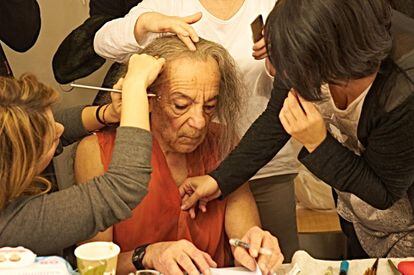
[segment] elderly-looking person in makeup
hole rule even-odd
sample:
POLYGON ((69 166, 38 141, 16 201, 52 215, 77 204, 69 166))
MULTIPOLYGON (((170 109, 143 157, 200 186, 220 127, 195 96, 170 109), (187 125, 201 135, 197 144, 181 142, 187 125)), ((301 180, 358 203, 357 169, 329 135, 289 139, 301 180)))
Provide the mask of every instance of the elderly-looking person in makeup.
MULTIPOLYGON (((194 218, 190 217, 190 212, 180 210, 181 200, 178 188, 187 177, 201 175, 213 170, 221 159, 228 153, 237 141, 236 127, 240 106, 239 94, 242 84, 233 60, 225 49, 217 44, 202 39, 198 42, 196 51, 189 50, 184 43, 176 37, 164 37, 154 41, 144 49, 143 53, 166 58, 166 67, 148 91, 157 95, 150 99, 151 127, 153 138, 152 164, 153 168, 148 194, 134 212, 132 217, 95 236, 93 240, 112 241, 122 247, 117 271, 123 273, 141 269, 156 269, 165 274, 181 274, 185 271, 189 274, 209 274, 210 267, 231 265, 233 261, 253 270, 257 267, 254 260, 244 248, 239 247, 230 249, 228 238, 235 238, 259 242, 272 251, 272 255, 261 255, 257 258, 259 266, 265 274, 274 270, 284 261, 276 238, 266 231, 261 230, 256 206, 248 185, 244 185, 231 196, 221 201, 210 203, 208 211, 202 211, 194 218)), ((75 169, 78 182, 83 182, 102 174, 108 167, 111 158, 117 128, 100 132, 83 140, 80 144, 77 152, 75 169)))

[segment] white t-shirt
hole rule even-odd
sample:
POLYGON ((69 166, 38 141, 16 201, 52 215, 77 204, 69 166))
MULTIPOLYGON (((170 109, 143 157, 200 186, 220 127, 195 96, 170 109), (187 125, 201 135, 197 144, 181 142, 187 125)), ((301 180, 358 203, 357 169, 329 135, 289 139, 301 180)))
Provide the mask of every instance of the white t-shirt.
MULTIPOLYGON (((134 27, 137 19, 141 14, 152 11, 174 16, 187 16, 201 11, 203 15, 200 21, 192 25, 199 36, 205 39, 213 41, 224 46, 236 61, 243 76, 247 93, 243 98, 244 102, 240 124, 239 123, 241 137, 250 126, 265 109, 269 100, 273 81, 266 73, 264 60, 255 60, 252 56, 253 48, 252 32, 249 24, 260 14, 266 19, 277 0, 245 0, 242 6, 233 17, 227 20, 222 20, 209 13, 198 0, 144 0, 130 11, 125 17, 113 20, 105 24, 95 35, 94 46, 96 53, 104 57, 120 62, 125 62, 131 54, 139 51, 144 45, 138 45, 134 35, 134 27)), ((284 174, 297 173, 298 165, 297 156, 301 146, 291 139, 282 149, 275 158, 259 171, 254 178, 260 178, 284 174)))

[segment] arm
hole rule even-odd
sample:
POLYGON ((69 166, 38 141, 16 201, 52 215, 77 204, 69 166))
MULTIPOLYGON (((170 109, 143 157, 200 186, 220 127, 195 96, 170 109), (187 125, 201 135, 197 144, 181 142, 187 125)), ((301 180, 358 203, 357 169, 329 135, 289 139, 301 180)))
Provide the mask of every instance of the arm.
POLYGON ((274 87, 270 100, 266 109, 262 114, 251 126, 241 140, 239 144, 231 153, 220 165, 216 170, 210 173, 210 176, 213 177, 218 184, 222 194, 225 196, 232 192, 249 179, 261 168, 272 159, 285 144, 289 140, 290 136, 286 132, 281 124, 278 116, 288 92, 288 90, 280 87, 274 87), (237 169, 242 166, 244 169, 237 169))
POLYGON ((144 0, 129 11, 129 12, 125 17, 116 19, 106 23, 103 27, 96 32, 94 42, 94 49, 97 54, 105 58, 108 58, 121 63, 125 62, 132 53, 138 52, 141 48, 138 43, 134 34, 138 19, 143 13, 150 12, 155 12, 168 13, 170 4, 165 3, 171 1, 151 0, 144 0))
POLYGON ((313 173, 322 180, 338 190, 352 193, 377 209, 386 209, 392 206, 394 202, 406 195, 408 190, 414 181, 414 130, 414 97, 413 95, 397 108, 385 115, 376 123, 377 127, 371 130, 367 142, 367 148, 360 157, 344 147, 329 134, 316 150, 309 154, 306 150, 302 150, 299 156, 300 161, 313 173))
POLYGON ((129 62, 128 71, 122 86, 122 105, 120 126, 118 130, 112 160, 107 172, 102 176, 96 177, 84 185, 78 185, 58 192, 29 197, 22 197, 13 202, 8 208, 0 212, 1 246, 7 245, 11 246, 22 245, 31 249, 40 254, 53 254, 57 251, 88 238, 116 223, 131 216, 131 211, 142 199, 146 192, 146 186, 150 176, 151 138, 149 132, 149 109, 146 89, 155 79, 165 63, 163 58, 156 59, 147 55, 133 55, 129 62))
POLYGON ((0 40, 2 41, 11 48, 16 51, 22 52, 26 51, 32 47, 36 41, 40 31, 41 22, 39 5, 36 0, 0 0, 0 40))
MULTIPOLYGON (((81 139, 82 138, 88 135, 92 132, 100 129, 105 126, 99 122, 96 117, 98 106, 91 106, 87 107, 83 106, 77 106, 54 113, 56 121, 65 126, 64 132, 61 138, 63 146, 66 146, 81 139)), ((108 123, 117 123, 120 119, 121 98, 120 94, 111 93, 112 103, 108 106, 106 111, 104 112, 105 107, 101 108, 98 115, 104 121, 108 123)), ((119 88, 121 84, 116 84, 113 88, 119 88)))
MULTIPOLYGON (((76 152, 75 165, 75 172, 76 182, 79 184, 86 183, 96 177, 104 174, 104 168, 101 161, 100 154, 100 150, 97 137, 94 134, 85 138, 80 142, 76 152)), ((117 266, 117 272, 121 274, 125 274, 129 272, 133 272, 135 269, 131 260, 133 251, 129 251, 120 253, 117 266)), ((85 242, 100 241, 113 241, 113 228, 111 227, 106 230, 97 234, 85 242)))
POLYGON ((225 227, 226 233, 229 239, 234 238, 241 239, 248 230, 252 227, 257 226, 261 226, 257 207, 254 199, 249 187, 248 183, 246 183, 238 189, 227 198, 227 202, 225 216, 225 227), (242 219, 239 217, 243 217, 242 219))
POLYGON ((52 194, 33 197, 23 204, 10 220, 7 227, 1 233, 0 242, 1 246, 15 246, 22 245, 41 255, 55 254, 59 250, 85 240, 115 223, 127 218, 131 215, 131 211, 142 199, 146 193, 146 188, 151 172, 150 160, 151 156, 151 136, 148 131, 130 127, 119 127, 112 161, 108 171, 102 176, 96 177, 84 185, 78 185, 52 194))

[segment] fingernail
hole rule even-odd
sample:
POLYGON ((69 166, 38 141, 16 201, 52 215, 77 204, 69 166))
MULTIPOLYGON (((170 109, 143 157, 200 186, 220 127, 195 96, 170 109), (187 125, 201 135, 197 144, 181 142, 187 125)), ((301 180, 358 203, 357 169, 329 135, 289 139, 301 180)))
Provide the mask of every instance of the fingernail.
POLYGON ((251 250, 251 255, 256 258, 258 255, 258 251, 254 249, 251 250))

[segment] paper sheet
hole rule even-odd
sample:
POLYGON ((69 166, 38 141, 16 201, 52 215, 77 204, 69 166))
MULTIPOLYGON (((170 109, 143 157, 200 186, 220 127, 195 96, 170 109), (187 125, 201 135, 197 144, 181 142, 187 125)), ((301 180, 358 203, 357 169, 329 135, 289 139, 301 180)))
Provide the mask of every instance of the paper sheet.
POLYGON ((262 274, 261 270, 257 267, 255 271, 250 271, 242 267, 221 268, 211 268, 210 270, 212 275, 262 275, 262 274))

